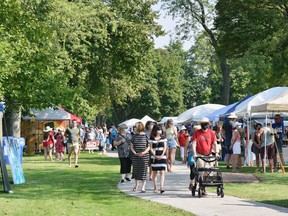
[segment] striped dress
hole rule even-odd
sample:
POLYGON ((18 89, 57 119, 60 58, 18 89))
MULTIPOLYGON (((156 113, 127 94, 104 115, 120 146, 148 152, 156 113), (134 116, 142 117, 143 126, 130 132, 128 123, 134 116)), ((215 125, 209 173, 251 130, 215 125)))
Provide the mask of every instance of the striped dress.
MULTIPOLYGON (((147 176, 147 172, 149 156, 149 153, 148 153, 141 157, 134 155, 133 156, 133 175, 136 180, 142 180, 142 181, 146 180, 147 176)), ((148 146, 148 140, 146 135, 144 134, 138 134, 136 133, 132 138, 132 140, 131 141, 134 147, 135 152, 138 153, 142 152, 146 150, 148 146)))
MULTIPOLYGON (((152 143, 152 148, 154 152, 155 150, 156 156, 161 156, 164 150, 165 144, 166 142, 167 144, 167 139, 162 138, 158 141, 154 139, 149 140, 149 143, 152 143)), ((154 171, 161 171, 166 169, 166 155, 164 152, 164 156, 159 160, 155 159, 155 156, 153 155, 151 155, 152 164, 151 164, 153 172, 154 171)))

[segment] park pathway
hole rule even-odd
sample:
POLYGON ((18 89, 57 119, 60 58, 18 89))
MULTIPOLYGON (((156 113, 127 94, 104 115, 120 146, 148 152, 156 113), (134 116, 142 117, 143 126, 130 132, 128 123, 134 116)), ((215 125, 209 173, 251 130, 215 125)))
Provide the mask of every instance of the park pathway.
MULTIPOLYGON (((181 164, 179 162, 175 164, 173 173, 165 173, 165 193, 161 195, 153 193, 153 181, 147 181, 146 193, 144 194, 139 192, 133 192, 132 189, 134 185, 134 181, 130 182, 126 182, 123 184, 118 183, 118 188, 123 192, 132 196, 138 197, 143 199, 168 205, 185 210, 185 211, 193 213, 199 216, 241 216, 245 215, 262 216, 272 216, 288 215, 288 208, 279 207, 234 197, 225 195, 224 199, 219 197, 214 193, 209 192, 207 196, 200 198, 191 196, 191 192, 188 190, 189 178, 189 170, 186 166, 181 164)), ((257 182, 257 180, 252 174, 248 175, 242 174, 236 177, 241 177, 241 181, 232 174, 223 175, 224 181, 231 182, 257 182)), ((107 152, 108 157, 117 157, 117 152, 107 152)), ((159 183, 159 176, 158 181, 159 183)))

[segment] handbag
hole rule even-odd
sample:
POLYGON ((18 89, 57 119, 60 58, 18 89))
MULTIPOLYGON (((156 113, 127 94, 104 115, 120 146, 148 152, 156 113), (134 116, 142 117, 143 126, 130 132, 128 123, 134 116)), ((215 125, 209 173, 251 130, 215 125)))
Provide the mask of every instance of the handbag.
POLYGON ((189 153, 188 156, 187 161, 190 166, 194 165, 195 161, 194 162, 194 157, 193 153, 189 153))
POLYGON ((65 138, 62 142, 63 146, 66 146, 68 141, 68 138, 65 138))

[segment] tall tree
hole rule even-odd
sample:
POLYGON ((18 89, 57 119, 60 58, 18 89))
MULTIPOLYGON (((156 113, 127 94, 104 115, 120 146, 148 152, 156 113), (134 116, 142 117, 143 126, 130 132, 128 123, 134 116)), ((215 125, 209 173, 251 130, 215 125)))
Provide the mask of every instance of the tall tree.
POLYGON ((50 27, 38 17, 37 13, 44 2, 32 1, 20 1, 14 0, 10 1, 2 0, 0 2, 1 37, 0 41, 6 44, 10 49, 6 49, 8 58, 1 61, 5 65, 4 69, 9 71, 9 73, 2 73, 0 79, 5 83, 0 92, 3 92, 7 109, 5 113, 9 127, 8 134, 11 135, 20 136, 20 121, 22 109, 31 107, 40 108, 45 107, 53 101, 57 103, 64 95, 66 91, 61 95, 61 90, 64 90, 66 78, 56 65, 58 61, 57 53, 58 55, 57 47, 52 46, 55 41, 50 27))
POLYGON ((221 94, 220 94, 219 90, 222 84, 221 74, 219 80, 219 71, 217 65, 217 59, 213 48, 206 38, 206 34, 202 32, 196 39, 195 43, 189 50, 186 58, 184 80, 184 102, 187 109, 188 109, 194 106, 206 103, 220 103, 221 99, 219 98, 221 94))
MULTIPOLYGON (((270 1, 266 0, 252 1, 233 1, 219 0, 216 6, 217 12, 216 26, 221 32, 219 39, 220 43, 225 49, 229 56, 233 58, 246 59, 249 63, 249 67, 251 71, 251 76, 257 78, 258 91, 271 86, 280 85, 287 85, 287 81, 286 76, 288 67, 287 63, 288 59, 288 8, 288 1, 276 0, 270 1), (254 64, 248 60, 253 58, 254 64), (255 70, 260 68, 263 70, 255 70)), ((256 82, 252 80, 253 84, 256 82)))
POLYGON ((96 68, 103 72, 103 76, 108 80, 101 80, 107 86, 105 94, 106 98, 110 101, 113 108, 115 120, 120 122, 125 112, 118 107, 125 107, 126 101, 131 101, 135 99, 139 96, 140 91, 143 91, 143 80, 146 80, 146 74, 148 70, 150 70, 152 63, 152 52, 154 48, 152 37, 163 33, 160 26, 155 21, 157 15, 151 8, 154 2, 150 1, 135 0, 131 1, 119 0, 115 0, 111 1, 106 1, 110 11, 113 15, 115 19, 115 25, 109 33, 109 42, 107 47, 101 51, 102 61, 96 68))
POLYGON ((178 26, 179 34, 187 38, 193 36, 192 34, 200 30, 200 29, 205 31, 211 45, 215 50, 216 55, 218 59, 220 71, 223 79, 223 83, 222 90, 223 90, 222 97, 222 101, 225 105, 229 103, 230 89, 230 74, 226 54, 224 50, 220 48, 218 37, 218 31, 216 31, 213 24, 215 16, 215 5, 214 1, 204 0, 161 0, 164 4, 164 9, 168 10, 168 13, 175 17, 179 18, 179 24, 178 26))
POLYGON ((171 42, 165 49, 157 49, 152 52, 151 58, 151 64, 147 65, 144 75, 144 79, 137 84, 142 88, 136 97, 130 97, 123 101, 122 104, 114 107, 116 113, 117 111, 118 119, 113 116, 116 121, 123 121, 129 118, 135 117, 136 118, 141 118, 145 115, 148 115, 157 120, 159 120, 164 116, 176 116, 184 110, 183 101, 183 81, 185 58, 185 52, 180 42, 171 42))

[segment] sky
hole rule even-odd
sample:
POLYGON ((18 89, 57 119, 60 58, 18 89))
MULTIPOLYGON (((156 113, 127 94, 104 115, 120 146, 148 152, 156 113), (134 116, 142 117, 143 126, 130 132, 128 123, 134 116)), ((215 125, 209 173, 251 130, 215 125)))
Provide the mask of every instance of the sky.
MULTIPOLYGON (((155 38, 155 47, 158 48, 162 48, 168 45, 172 37, 172 39, 175 39, 176 37, 176 33, 175 29, 176 25, 176 20, 173 20, 172 16, 167 15, 166 13, 167 12, 162 9, 161 8, 161 3, 159 3, 151 7, 154 9, 152 10, 158 11, 160 12, 160 16, 158 20, 156 20, 162 27, 166 34, 165 36, 160 36, 162 37, 155 38)), ((191 47, 192 43, 191 41, 184 41, 184 45, 183 46, 185 50, 187 50, 191 47)))

